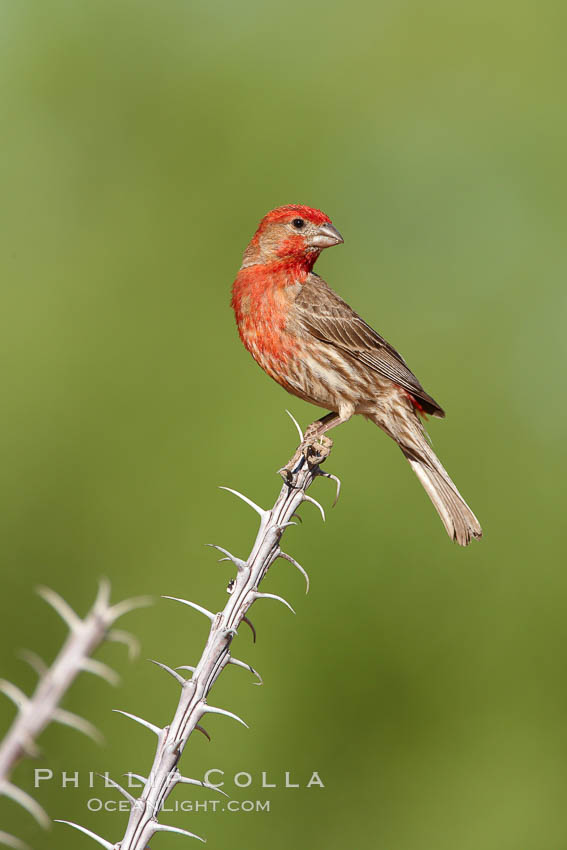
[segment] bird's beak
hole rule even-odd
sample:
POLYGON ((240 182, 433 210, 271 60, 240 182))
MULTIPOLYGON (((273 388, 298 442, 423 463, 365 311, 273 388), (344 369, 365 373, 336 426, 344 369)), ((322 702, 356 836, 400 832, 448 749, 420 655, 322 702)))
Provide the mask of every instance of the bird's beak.
POLYGON ((333 246, 344 242, 343 238, 337 229, 331 224, 325 224, 318 227, 316 234, 310 239, 310 245, 319 248, 324 248, 333 246))

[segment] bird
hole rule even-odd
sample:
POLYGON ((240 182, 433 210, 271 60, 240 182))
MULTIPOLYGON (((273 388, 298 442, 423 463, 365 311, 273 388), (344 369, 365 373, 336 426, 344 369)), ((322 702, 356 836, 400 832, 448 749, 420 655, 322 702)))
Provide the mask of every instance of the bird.
POLYGON ((437 511, 450 538, 462 547, 483 536, 480 523, 461 495, 433 450, 422 421, 428 414, 442 419, 445 411, 424 389, 401 355, 312 270, 322 250, 343 243, 343 238, 328 216, 321 211, 302 204, 288 204, 272 210, 263 217, 244 253, 242 263, 233 285, 231 302, 240 338, 248 351, 265 372, 289 393, 330 412, 308 428, 309 437, 320 436, 357 414, 364 415, 395 441, 413 469, 437 511))

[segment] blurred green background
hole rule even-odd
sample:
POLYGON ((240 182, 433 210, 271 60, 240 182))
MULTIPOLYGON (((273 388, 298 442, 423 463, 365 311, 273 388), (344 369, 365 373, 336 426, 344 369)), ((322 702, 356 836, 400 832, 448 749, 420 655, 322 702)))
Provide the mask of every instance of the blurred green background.
MULTIPOLYGON (((271 800, 270 813, 171 813, 163 819, 208 837, 210 848, 377 847, 387 850, 556 850, 567 845, 567 580, 564 560, 565 358, 565 3, 556 2, 296 2, 28 2, 0 2, 2 152, 0 157, 1 547, 3 577, 0 619, 2 674, 30 692, 35 680, 16 653, 22 646, 54 658, 65 629, 33 590, 44 582, 86 613, 101 575, 111 578, 115 599, 144 593, 187 596, 216 611, 224 605, 229 572, 203 544, 214 541, 246 556, 257 528, 255 515, 216 485, 230 485, 268 506, 280 488, 275 471, 295 449, 296 433, 283 410, 288 406, 305 426, 319 413, 285 393, 261 373, 238 340, 228 300, 246 243, 266 210, 283 203, 303 202, 328 212, 346 243, 321 257, 317 270, 399 349, 449 416, 429 427, 436 449, 485 527, 485 540, 463 551, 450 544, 434 510, 395 446, 362 419, 338 429, 329 468, 342 478, 344 494, 324 527, 312 506, 305 506, 303 526, 286 533, 287 550, 310 570, 311 594, 291 567, 280 561, 264 586, 289 598, 299 615, 267 602, 253 610, 259 643, 241 633, 234 653, 260 669, 266 685, 256 690, 243 670, 226 671, 211 700, 246 717, 250 732, 222 717, 207 722, 214 741, 192 740, 181 763, 185 774, 199 776, 210 767, 226 771, 227 789, 237 800, 271 800), (326 788, 284 789, 284 774, 303 786, 316 769, 326 788), (236 789, 230 779, 238 770, 253 774, 251 788, 236 789), (278 788, 261 789, 261 771, 278 788)), ((155 742, 149 733, 110 711, 115 706, 166 724, 177 701, 176 685, 143 659, 186 665, 199 657, 207 631, 205 618, 163 600, 121 622, 140 637, 143 657, 131 665, 117 644, 98 653, 124 677, 117 691, 89 675, 77 681, 64 704, 99 725, 108 742, 102 749, 66 727, 51 727, 42 738, 42 758, 19 765, 14 779, 33 792, 33 767, 52 767, 57 779, 33 793, 52 816, 78 821, 115 842, 123 836, 126 815, 88 812, 87 799, 117 794, 87 787, 88 771, 148 772, 155 742), (80 771, 82 787, 60 789, 62 771, 80 771)), ((0 799, 0 823, 39 850, 91 847, 89 840, 58 824, 47 834, 10 800, 0 799)), ((333 485, 320 480, 311 492, 330 508, 333 485)), ((15 709, 1 698, 0 731, 8 727, 15 709)), ((160 835, 155 850, 179 847, 182 837, 160 835)), ((215 799, 215 795, 190 789, 172 799, 215 799)))

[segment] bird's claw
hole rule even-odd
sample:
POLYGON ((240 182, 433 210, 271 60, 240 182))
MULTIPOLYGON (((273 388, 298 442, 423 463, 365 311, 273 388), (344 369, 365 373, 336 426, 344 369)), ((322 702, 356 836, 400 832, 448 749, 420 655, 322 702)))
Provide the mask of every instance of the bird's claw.
POLYGON ((321 435, 316 437, 307 444, 305 452, 305 456, 307 461, 310 466, 320 465, 329 455, 333 446, 333 442, 331 438, 325 435, 321 435))
POLYGON ((299 467, 298 465, 302 459, 302 455, 298 450, 286 465, 278 470, 278 474, 282 477, 285 483, 289 485, 293 483, 294 474, 298 471, 299 467))
POLYGON ((287 484, 292 484, 295 475, 301 467, 305 460, 310 467, 317 466, 325 460, 330 453, 333 443, 331 439, 325 435, 318 435, 317 432, 316 422, 306 430, 304 438, 302 442, 288 463, 278 471, 287 484))

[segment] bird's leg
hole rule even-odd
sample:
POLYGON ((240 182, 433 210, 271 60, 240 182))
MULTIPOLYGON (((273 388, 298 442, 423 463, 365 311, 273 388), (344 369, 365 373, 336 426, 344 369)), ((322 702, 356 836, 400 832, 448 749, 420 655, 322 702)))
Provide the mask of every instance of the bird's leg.
POLYGON ((305 461, 313 465, 321 462, 327 457, 332 446, 332 440, 324 435, 329 429, 346 420, 337 413, 331 412, 308 426, 304 434, 302 442, 288 463, 280 469, 279 473, 286 482, 290 484, 293 479, 293 474, 301 463, 305 461))
POLYGON ((345 421, 338 413, 332 412, 309 425, 304 434, 303 441, 304 443, 322 435, 327 431, 344 421, 345 421))

